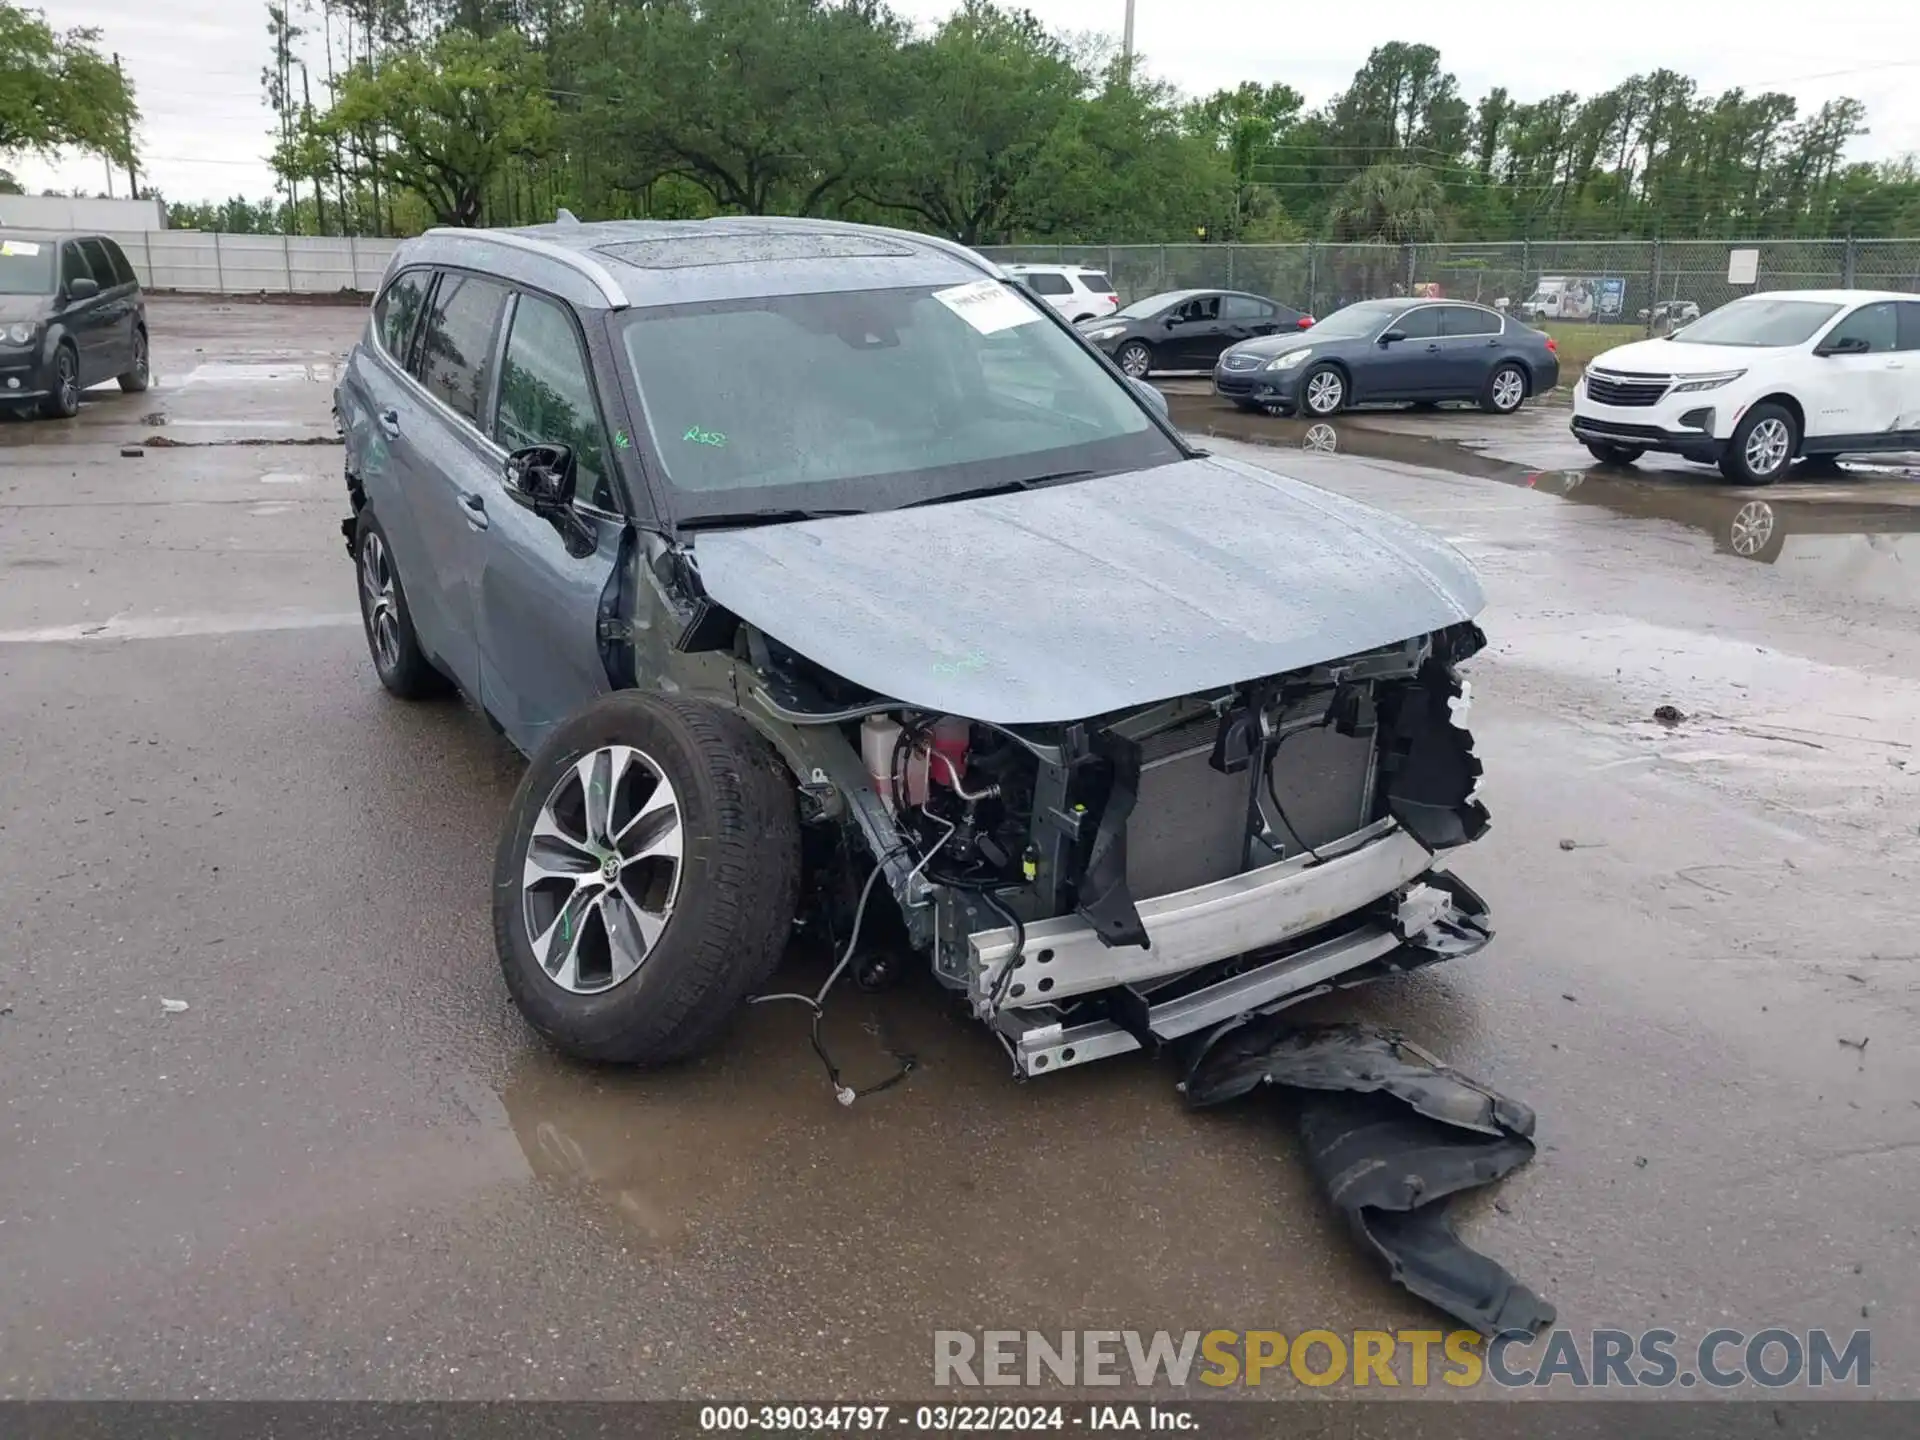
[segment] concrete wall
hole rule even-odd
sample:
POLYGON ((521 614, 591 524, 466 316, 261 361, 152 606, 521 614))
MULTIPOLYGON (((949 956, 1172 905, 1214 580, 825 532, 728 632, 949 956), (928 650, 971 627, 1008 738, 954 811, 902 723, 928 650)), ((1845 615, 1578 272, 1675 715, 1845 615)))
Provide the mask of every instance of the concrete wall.
POLYGON ((115 233, 159 231, 165 227, 164 212, 159 201, 0 195, 0 224, 22 228, 57 230, 80 230, 115 233))
POLYGON ((342 291, 370 292, 376 289, 399 242, 393 239, 226 234, 192 231, 113 232, 109 232, 121 244, 143 285, 151 289, 230 294, 265 293, 327 294, 342 291))

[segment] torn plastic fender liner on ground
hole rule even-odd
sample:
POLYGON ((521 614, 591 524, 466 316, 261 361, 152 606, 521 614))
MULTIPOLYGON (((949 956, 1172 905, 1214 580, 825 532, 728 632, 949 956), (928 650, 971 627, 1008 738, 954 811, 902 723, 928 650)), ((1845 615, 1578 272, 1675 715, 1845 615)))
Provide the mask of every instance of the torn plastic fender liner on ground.
POLYGON ((1240 1098, 1264 1084, 1305 1090, 1299 1121, 1311 1169, 1328 1197, 1346 1213, 1356 1234, 1385 1262, 1394 1281, 1487 1336, 1514 1331, 1532 1334, 1554 1322, 1555 1309, 1496 1262, 1464 1245, 1448 1221, 1448 1197, 1502 1178, 1532 1160, 1535 1116, 1531 1108, 1451 1069, 1397 1035, 1353 1025, 1298 1029, 1263 1020, 1220 1034, 1193 1063, 1184 1086, 1190 1104, 1201 1108, 1240 1098))

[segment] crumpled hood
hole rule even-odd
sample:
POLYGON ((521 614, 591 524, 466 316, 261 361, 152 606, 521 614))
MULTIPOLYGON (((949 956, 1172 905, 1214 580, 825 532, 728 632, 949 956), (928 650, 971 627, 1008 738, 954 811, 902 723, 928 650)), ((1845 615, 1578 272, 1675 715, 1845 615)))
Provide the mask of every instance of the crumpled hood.
POLYGON ((1743 347, 1716 345, 1690 345, 1682 341, 1650 339, 1630 343, 1604 352, 1589 364, 1589 368, 1647 374, 1708 373, 1750 368, 1759 361, 1799 347, 1743 347))
POLYGON ((1035 491, 856 516, 698 535, 693 556, 711 598, 809 659, 853 683, 919 708, 1004 724, 1073 720, 1302 667, 1406 639, 1474 617, 1485 603, 1477 575, 1463 555, 1414 524, 1301 482, 1217 456, 1035 491))
POLYGON ((50 305, 50 297, 35 295, 22 295, 0 294, 0 323, 31 322, 44 320, 50 305))

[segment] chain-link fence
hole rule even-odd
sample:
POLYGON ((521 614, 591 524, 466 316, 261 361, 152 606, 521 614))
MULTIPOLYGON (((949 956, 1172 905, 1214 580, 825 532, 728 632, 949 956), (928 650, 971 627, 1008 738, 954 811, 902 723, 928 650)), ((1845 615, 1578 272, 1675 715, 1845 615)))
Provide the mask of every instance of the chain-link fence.
POLYGON ((1531 301, 1550 318, 1648 326, 1659 324, 1663 306, 1691 303, 1704 312, 1757 289, 1857 288, 1920 292, 1920 239, 1876 240, 1823 239, 1750 242, 1704 241, 1510 242, 1401 245, 1039 245, 984 247, 981 252, 1002 263, 1063 263, 1090 267, 1108 274, 1124 304, 1161 291, 1183 288, 1226 288, 1256 292, 1323 316, 1355 300, 1400 294, 1433 293, 1521 310, 1531 301), (1733 251, 1758 251, 1757 279, 1750 285, 1729 281, 1733 251))

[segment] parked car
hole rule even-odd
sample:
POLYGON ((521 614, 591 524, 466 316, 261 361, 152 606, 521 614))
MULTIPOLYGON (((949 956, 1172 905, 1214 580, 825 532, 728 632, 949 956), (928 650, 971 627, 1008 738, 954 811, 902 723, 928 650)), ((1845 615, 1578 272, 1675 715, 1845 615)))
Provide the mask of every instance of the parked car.
POLYGON ((1410 522, 1187 444, 1150 387, 1118 378, 1066 323, 972 251, 934 237, 820 221, 743 218, 430 232, 399 247, 335 392, 345 440, 349 544, 375 673, 402 699, 460 690, 530 759, 500 834, 492 887, 494 935, 509 992, 533 1027, 575 1055, 661 1062, 701 1049, 771 976, 795 927, 835 937, 836 969, 807 1003, 817 1013, 883 906, 906 945, 1001 1038, 1021 1075, 1045 1073, 1475 950, 1488 938, 1485 905, 1436 860, 1485 830, 1457 665, 1483 646, 1480 583, 1462 555, 1410 522))
POLYGON ((1663 333, 1691 323, 1700 318, 1701 310, 1697 304, 1690 301, 1670 300, 1639 311, 1639 318, 1648 323, 1651 329, 1663 333))
POLYGON ((1674 334, 1614 348, 1596 357, 1575 389, 1571 430, 1598 460, 1628 465, 1650 450, 1676 453, 1696 462, 1717 465, 1729 481, 1767 485, 1785 473, 1795 458, 1920 449, 1920 317, 1920 299, 1902 294, 1851 290, 1771 292, 1743 297, 1711 312, 1674 334))
POLYGON ((1028 264, 1012 264, 1004 270, 1072 322, 1095 319, 1112 313, 1119 308, 1119 299, 1110 279, 1104 272, 1079 266, 1028 264))
POLYGON ((1111 356, 1129 377, 1143 378, 1158 370, 1208 370, 1227 347, 1254 337, 1302 331, 1315 324, 1312 316, 1263 296, 1238 291, 1184 290, 1153 295, 1130 305, 1104 320, 1081 325, 1087 339, 1111 356))
POLYGON ((1497 414, 1516 412, 1528 397, 1545 393, 1557 385, 1559 369, 1555 342, 1547 335, 1493 309, 1463 302, 1392 299, 1359 302, 1336 312, 1304 334, 1278 336, 1235 345, 1224 353, 1214 371, 1214 391, 1243 409, 1326 418, 1353 404, 1470 400, 1497 414))
POLYGON ((0 230, 0 407, 36 407, 49 418, 69 418, 78 412, 83 390, 115 378, 123 391, 137 393, 148 389, 150 370, 145 297, 121 248, 109 237, 0 230))

